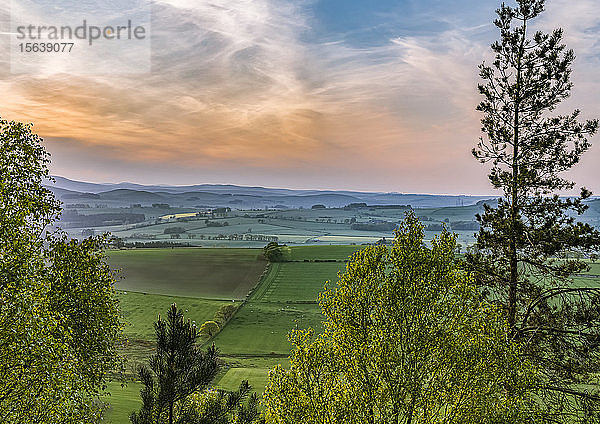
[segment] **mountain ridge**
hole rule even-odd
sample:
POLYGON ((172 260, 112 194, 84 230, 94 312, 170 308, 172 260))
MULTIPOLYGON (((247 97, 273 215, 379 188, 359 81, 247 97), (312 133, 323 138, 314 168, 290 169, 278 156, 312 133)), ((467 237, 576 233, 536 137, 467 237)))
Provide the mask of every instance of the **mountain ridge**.
POLYGON ((382 192, 369 192, 345 190, 306 190, 271 188, 256 186, 242 186, 227 184, 200 184, 180 186, 146 185, 125 182, 119 183, 95 183, 78 181, 59 176, 53 176, 55 182, 47 181, 46 186, 52 189, 61 200, 77 198, 83 199, 88 198, 98 201, 120 202, 122 207, 128 203, 159 202, 163 201, 174 206, 189 207, 200 205, 207 206, 246 208, 285 206, 292 208, 299 207, 310 207, 316 204, 322 204, 327 207, 342 207, 352 203, 366 203, 370 205, 410 205, 414 207, 439 207, 472 205, 479 201, 493 198, 493 196, 447 195, 382 192), (68 189, 69 193, 63 191, 68 189))

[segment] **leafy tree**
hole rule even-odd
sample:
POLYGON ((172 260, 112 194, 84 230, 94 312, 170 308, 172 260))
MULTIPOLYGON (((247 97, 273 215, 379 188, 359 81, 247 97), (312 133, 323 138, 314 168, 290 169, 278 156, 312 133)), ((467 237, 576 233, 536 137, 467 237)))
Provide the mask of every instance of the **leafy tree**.
POLYGON ((222 390, 206 390, 202 392, 193 394, 182 416, 182 421, 188 424, 227 424, 231 423, 242 424, 264 423, 258 410, 258 397, 256 392, 250 394, 252 388, 245 379, 241 383, 238 390, 234 392, 229 392, 222 390))
POLYGON ((288 261, 291 257, 291 250, 288 246, 284 245, 280 245, 276 242, 269 242, 263 249, 263 253, 266 259, 271 262, 283 262, 288 261))
POLYGON ((319 299, 325 317, 324 333, 314 337, 312 330, 293 330, 290 337, 294 345, 289 371, 279 366, 270 372, 264 398, 266 420, 271 423, 508 423, 531 422, 537 415, 532 389, 536 383, 536 374, 527 361, 520 358, 519 346, 510 339, 506 321, 494 306, 482 300, 469 275, 459 270, 455 260, 456 237, 445 231, 432 242, 432 248, 425 247, 423 228, 414 215, 409 213, 397 232, 392 247, 373 246, 355 253, 336 287, 327 287, 319 299))
POLYGON ((211 337, 217 334, 220 330, 218 323, 212 320, 203 323, 198 331, 199 335, 211 337))
POLYGON ((132 424, 154 424, 167 423, 171 424, 182 422, 182 412, 190 395, 204 388, 212 381, 218 370, 218 359, 217 350, 214 345, 204 352, 196 343, 198 337, 196 328, 189 320, 184 321, 183 313, 177 309, 176 304, 172 304, 167 314, 166 320, 159 318, 155 323, 155 327, 157 343, 156 352, 149 360, 149 367, 144 366, 140 370, 140 378, 143 384, 141 394, 143 405, 138 413, 133 412, 130 417, 132 424))
POLYGON ((590 146, 588 139, 598 130, 598 120, 579 121, 580 110, 561 116, 554 112, 559 103, 569 96, 571 68, 575 55, 562 44, 562 29, 557 29, 548 34, 540 31, 530 34, 531 21, 544 11, 544 0, 517 0, 517 7, 502 5, 494 22, 500 31, 500 40, 491 45, 495 57, 492 63, 479 65, 482 82, 478 87, 483 99, 477 109, 484 113, 482 129, 484 134, 472 154, 483 163, 491 163, 490 181, 493 187, 504 192, 496 207, 485 205, 484 213, 476 218, 481 225, 475 249, 467 256, 467 262, 488 295, 504 307, 513 336, 526 343, 526 356, 535 362, 545 377, 543 398, 548 408, 547 420, 584 419, 589 419, 579 403, 589 404, 600 401, 599 395, 584 390, 600 369, 600 293, 599 289, 577 285, 568 277, 585 269, 587 264, 570 253, 567 260, 564 252, 589 252, 600 248, 600 233, 589 225, 575 221, 588 207, 583 201, 592 194, 583 187, 579 197, 559 197, 556 192, 573 189, 575 184, 560 175, 579 162, 581 156, 590 146))
POLYGON ((117 303, 114 296, 113 279, 102 253, 103 238, 90 238, 80 242, 70 240, 60 230, 52 234, 47 232, 48 226, 55 222, 60 212, 60 204, 43 184, 49 177, 48 169, 49 155, 41 145, 41 139, 33 133, 30 125, 0 120, 0 421, 10 423, 79 422, 96 422, 101 418, 102 404, 97 400, 111 372, 120 364, 116 351, 121 331, 117 303))
POLYGON ((237 307, 233 304, 227 304, 221 306, 214 316, 214 319, 220 327, 224 326, 231 318, 237 309, 237 307))

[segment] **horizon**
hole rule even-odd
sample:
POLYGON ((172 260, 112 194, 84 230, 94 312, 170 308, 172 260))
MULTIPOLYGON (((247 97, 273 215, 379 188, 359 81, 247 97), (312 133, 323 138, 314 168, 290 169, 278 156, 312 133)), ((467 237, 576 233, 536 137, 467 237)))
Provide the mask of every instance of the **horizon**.
MULTIPOLYGON (((496 198, 497 196, 493 194, 448 193, 432 193, 408 191, 407 192, 385 191, 370 191, 346 189, 314 188, 296 188, 273 186, 268 186, 250 185, 227 183, 211 183, 211 182, 179 184, 162 184, 160 183, 152 184, 130 181, 107 182, 87 181, 73 179, 59 175, 51 175, 52 179, 58 177, 77 183, 104 185, 119 185, 130 184, 145 187, 175 188, 199 186, 209 186, 228 187, 226 186, 245 188, 255 188, 273 190, 308 191, 337 192, 372 193, 390 194, 411 195, 444 196, 467 197, 488 197, 496 198)), ((598 197, 594 195, 591 197, 598 197)))
MULTIPOLYGON (((490 44, 500 36, 492 23, 501 1, 491 0, 456 3, 447 0, 358 2, 311 0, 292 2, 280 0, 216 0, 210 3, 185 0, 166 0, 155 4, 148 33, 151 44, 151 68, 137 73, 69 74, 63 66, 85 67, 85 56, 70 55, 60 64, 53 55, 44 55, 34 73, 12 73, 6 60, 0 62, 0 81, 4 94, 0 118, 32 123, 51 155, 50 173, 85 181, 142 181, 146 184, 188 185, 190 180, 223 184, 315 190, 415 193, 495 193, 487 178, 489 167, 475 161, 470 152, 479 138, 481 114, 474 109, 481 99, 477 91, 479 63, 493 60, 490 44)), ((600 24, 600 4, 594 0, 551 0, 532 29, 564 28, 564 42, 575 51, 572 94, 558 109, 559 114, 580 107, 584 120, 600 110, 600 83, 596 78, 600 59, 600 46, 595 35, 600 24)), ((12 20, 44 23, 43 7, 72 7, 82 16, 97 15, 91 7, 71 1, 56 5, 48 0, 27 0, 23 3, 12 2, 12 20)), ((567 177, 600 194, 600 150, 594 137, 592 147, 567 177)), ((128 54, 144 56, 149 45, 125 44, 128 54)), ((128 3, 144 4, 145 0, 132 0, 128 3)))
MULTIPOLYGON (((320 188, 296 188, 272 186, 256 186, 252 185, 215 183, 208 182, 200 183, 194 183, 178 185, 174 184, 151 184, 129 181, 107 182, 87 181, 77 180, 58 175, 49 176, 53 178, 59 177, 77 183, 92 184, 112 186, 127 184, 137 185, 141 187, 178 188, 200 186, 210 186, 225 187, 229 186, 243 188, 254 188, 272 190, 307 191, 312 192, 316 191, 321 192, 347 192, 351 193, 384 194, 412 195, 435 196, 464 197, 487 197, 492 199, 496 199, 502 196, 492 193, 488 194, 474 193, 433 193, 409 191, 404 192, 388 191, 373 191, 320 188)), ((588 199, 593 200, 600 198, 600 194, 592 194, 588 199)), ((569 197, 569 194, 562 194, 561 197, 569 197)))

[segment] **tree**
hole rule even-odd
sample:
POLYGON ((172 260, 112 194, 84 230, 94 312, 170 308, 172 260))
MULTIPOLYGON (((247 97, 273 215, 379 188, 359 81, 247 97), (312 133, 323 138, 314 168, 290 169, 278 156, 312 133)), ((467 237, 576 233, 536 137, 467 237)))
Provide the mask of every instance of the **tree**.
POLYGON ((101 417, 103 408, 97 397, 103 390, 110 373, 117 370, 120 363, 116 351, 121 332, 117 302, 114 296, 113 279, 102 252, 105 237, 88 238, 82 242, 70 240, 60 230, 50 234, 46 229, 56 221, 60 211, 60 204, 43 184, 49 177, 48 169, 49 155, 41 145, 41 139, 32 132, 32 126, 0 119, 0 421, 9 423, 72 422, 97 422, 101 417))
POLYGON ((491 45, 495 58, 491 65, 480 64, 480 75, 483 81, 478 87, 483 99, 476 109, 484 113, 481 130, 485 133, 472 154, 483 163, 491 163, 490 181, 493 187, 504 192, 496 207, 487 204, 477 219, 481 226, 475 248, 467 257, 467 263, 488 295, 503 306, 514 337, 526 343, 526 356, 533 360, 545 377, 543 398, 548 408, 547 420, 561 422, 570 414, 572 419, 587 419, 579 404, 600 401, 599 395, 582 390, 600 369, 600 293, 598 289, 574 284, 568 277, 585 269, 585 262, 577 259, 559 259, 566 252, 589 252, 600 248, 600 233, 589 225, 575 221, 587 208, 584 200, 592 194, 583 187, 579 197, 559 197, 557 192, 574 189, 575 184, 560 175, 576 164, 590 145, 587 139, 598 130, 598 120, 579 121, 580 110, 564 115, 554 114, 556 107, 569 96, 571 68, 575 55, 562 42, 562 29, 556 29, 550 35, 537 30, 529 39, 530 22, 544 11, 544 0, 517 0, 517 7, 502 5, 494 22, 500 31, 500 39, 491 45))
POLYGON ((154 424, 167 423, 171 424, 180 422, 182 412, 190 395, 204 388, 212 381, 218 370, 218 359, 217 350, 213 344, 205 353, 196 343, 198 338, 196 327, 192 325, 190 321, 184 321, 183 313, 177 309, 176 303, 172 305, 168 311, 166 321, 160 318, 154 323, 157 342, 156 353, 149 359, 149 367, 144 366, 140 370, 140 378, 143 384, 141 395, 143 404, 138 414, 133 412, 130 417, 132 424, 154 424))
POLYGON ((214 319, 219 326, 219 327, 223 327, 231 318, 234 314, 238 308, 233 304, 226 304, 221 306, 214 316, 214 319))
POLYGON ((241 424, 265 423, 258 410, 258 397, 256 392, 250 394, 252 388, 245 379, 241 383, 238 390, 233 392, 228 392, 220 389, 216 390, 206 390, 192 395, 188 404, 182 415, 182 422, 189 424, 228 424, 230 423, 241 424))
POLYGON ((291 249, 285 245, 281 245, 276 242, 269 242, 263 249, 263 254, 268 261, 273 262, 285 262, 289 260, 291 256, 291 249))
POLYGON ((212 320, 203 323, 198 331, 198 334, 202 336, 212 337, 212 336, 217 334, 220 330, 220 327, 218 323, 212 320))
POLYGON ((392 247, 373 246, 355 253, 336 287, 328 286, 319 298, 325 320, 323 333, 315 337, 312 330, 293 330, 290 337, 295 347, 291 356, 291 368, 287 370, 279 366, 271 371, 264 396, 266 422, 279 423, 508 423, 530 422, 537 415, 532 388, 536 385, 536 373, 527 361, 520 358, 519 345, 510 340, 506 321, 494 306, 482 300, 469 275, 459 270, 455 259, 456 237, 445 231, 428 248, 424 244, 423 227, 411 212, 396 233, 392 247))

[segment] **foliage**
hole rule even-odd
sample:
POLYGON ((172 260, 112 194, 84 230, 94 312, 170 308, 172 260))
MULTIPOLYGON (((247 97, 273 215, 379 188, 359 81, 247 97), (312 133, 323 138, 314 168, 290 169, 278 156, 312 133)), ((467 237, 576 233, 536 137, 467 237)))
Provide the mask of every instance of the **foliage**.
POLYGON ((382 232, 386 232, 394 230, 397 226, 391 222, 381 222, 379 223, 355 223, 351 225, 351 230, 361 231, 382 232))
POLYGON ((143 404, 138 414, 133 412, 130 417, 132 424, 176 423, 181 421, 181 413, 190 395, 206 387, 214 377, 218 369, 218 361, 217 350, 213 345, 204 353, 196 343, 198 337, 196 327, 192 325, 190 321, 184 321, 183 313, 177 309, 176 304, 172 304, 165 321, 159 317, 155 324, 156 338, 157 343, 156 352, 149 360, 149 367, 144 366, 140 370, 140 378, 143 384, 141 395, 143 404))
POLYGON ((227 424, 231 423, 242 424, 264 423, 258 410, 258 398, 256 393, 250 394, 252 388, 245 379, 241 383, 238 390, 233 392, 227 392, 223 390, 206 390, 192 395, 188 404, 182 415, 182 422, 189 424, 227 424))
POLYGON ((163 230, 164 234, 181 234, 186 232, 186 230, 182 227, 168 227, 163 230))
POLYGON ((120 362, 115 354, 121 328, 113 287, 114 280, 103 258, 102 249, 105 238, 90 238, 80 242, 70 240, 61 232, 47 233, 46 228, 57 220, 61 207, 43 183, 49 178, 47 166, 50 157, 41 145, 41 139, 33 133, 30 125, 0 120, 0 421, 9 423, 78 422, 97 422, 101 417, 102 405, 97 399, 108 378, 108 373, 116 369, 120 362))
POLYGON ((214 316, 214 319, 220 327, 223 327, 231 318, 234 314, 237 308, 234 304, 227 304, 221 306, 214 316))
POLYGON ((263 249, 264 256, 268 261, 273 262, 285 262, 291 260, 291 250, 288 246, 284 245, 280 245, 276 242, 269 242, 263 249))
POLYGON ((204 336, 211 337, 216 334, 220 331, 220 327, 217 322, 211 320, 203 323, 200 328, 198 332, 199 335, 204 336))
POLYGON ((577 286, 567 277, 586 269, 586 263, 569 254, 569 260, 558 260, 566 252, 588 253, 600 247, 600 233, 589 225, 575 221, 588 207, 582 202, 592 194, 583 187, 579 197, 559 197, 556 192, 573 189, 575 184, 559 175, 579 162, 581 156, 589 147, 588 137, 597 132, 598 120, 579 121, 579 109, 567 115, 552 114, 559 103, 569 96, 571 67, 575 56, 562 42, 562 29, 556 29, 550 35, 537 30, 530 39, 528 32, 531 21, 543 12, 544 0, 517 0, 517 7, 501 6, 495 24, 500 29, 500 40, 491 45, 495 58, 493 63, 480 65, 481 83, 478 88, 484 98, 477 109, 485 114, 481 122, 484 135, 472 153, 479 161, 492 164, 489 179, 493 187, 504 191, 496 207, 485 205, 484 213, 476 218, 481 225, 475 249, 467 257, 468 264, 489 296, 504 307, 513 335, 526 343, 526 356, 534 361, 545 376, 543 398, 548 409, 547 420, 584 419, 585 414, 577 401, 586 403, 600 401, 598 394, 584 392, 580 383, 591 383, 600 369, 600 291, 596 288, 577 286))
POLYGON ((392 247, 374 246, 355 253, 336 287, 327 287, 319 298, 325 319, 325 333, 314 337, 312 330, 293 330, 290 338, 295 347, 291 357, 291 368, 287 370, 279 366, 271 371, 264 398, 267 423, 445 423, 524 422, 535 417, 535 405, 530 391, 536 380, 535 370, 519 357, 519 346, 509 339, 506 322, 494 306, 483 301, 468 275, 457 268, 454 255, 456 244, 455 237, 446 232, 432 242, 431 249, 423 245, 423 228, 414 215, 409 213, 397 232, 392 247))

